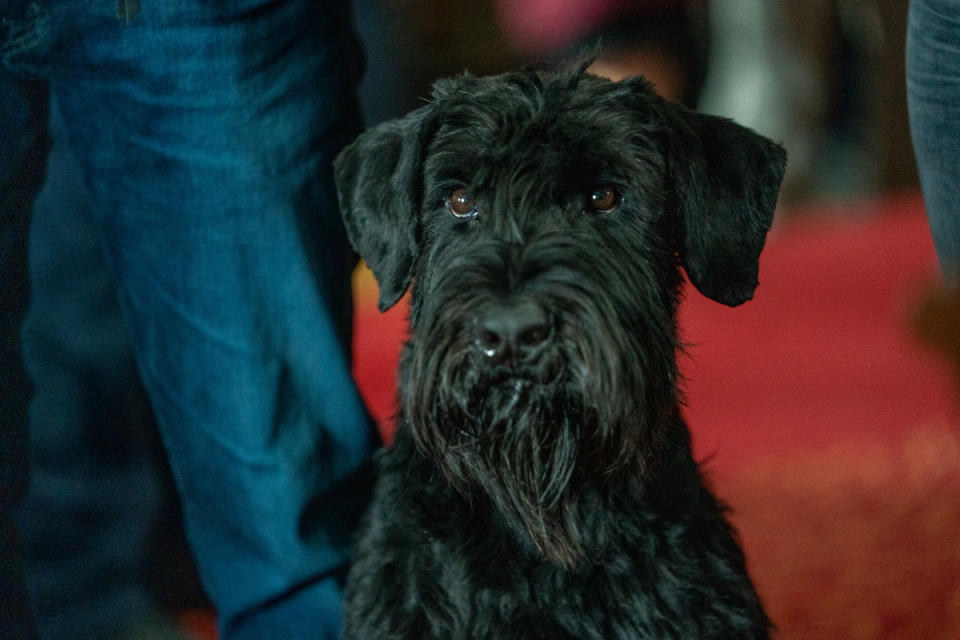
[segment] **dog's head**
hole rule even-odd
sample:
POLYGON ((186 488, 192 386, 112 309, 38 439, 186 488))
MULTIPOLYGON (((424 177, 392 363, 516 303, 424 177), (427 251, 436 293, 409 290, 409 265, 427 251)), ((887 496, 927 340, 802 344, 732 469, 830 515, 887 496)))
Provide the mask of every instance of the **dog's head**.
POLYGON ((341 206, 350 239, 378 278, 381 310, 392 306, 413 282, 410 340, 400 392, 405 417, 421 450, 436 459, 450 480, 465 492, 479 486, 509 522, 528 534, 536 549, 566 565, 577 559, 579 535, 575 520, 566 516, 582 488, 627 469, 644 473, 665 435, 662 429, 677 409, 675 314, 682 268, 704 295, 731 306, 750 299, 757 284, 758 260, 772 218, 786 157, 781 147, 728 120, 699 114, 659 98, 641 78, 614 83, 586 74, 581 67, 548 71, 527 71, 486 78, 465 76, 436 83, 432 102, 403 118, 369 130, 343 151, 335 163, 341 206))

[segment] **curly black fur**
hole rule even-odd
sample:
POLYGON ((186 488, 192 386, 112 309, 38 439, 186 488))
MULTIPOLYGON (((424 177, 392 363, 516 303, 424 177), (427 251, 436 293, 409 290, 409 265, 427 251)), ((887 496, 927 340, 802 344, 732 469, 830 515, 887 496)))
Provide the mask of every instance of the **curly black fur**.
POLYGON ((380 455, 381 477, 347 585, 347 639, 515 639, 766 638, 770 627, 746 571, 742 554, 720 505, 705 486, 691 454, 688 431, 680 416, 675 318, 683 268, 701 293, 731 306, 749 299, 757 283, 757 262, 771 219, 785 160, 781 148, 732 122, 692 112, 658 98, 642 78, 613 83, 586 74, 581 66, 549 71, 530 70, 489 78, 461 77, 436 83, 431 104, 361 135, 335 162, 344 218, 353 243, 379 279, 381 308, 392 306, 412 283, 410 339, 401 358, 398 427, 394 444, 380 455), (518 303, 544 310, 546 338, 535 359, 494 363, 477 343, 477 317, 518 303), (597 184, 612 185, 621 196, 619 209, 603 214, 587 212, 584 197, 597 184), (476 216, 464 219, 451 215, 447 195, 462 186, 476 198, 476 216))

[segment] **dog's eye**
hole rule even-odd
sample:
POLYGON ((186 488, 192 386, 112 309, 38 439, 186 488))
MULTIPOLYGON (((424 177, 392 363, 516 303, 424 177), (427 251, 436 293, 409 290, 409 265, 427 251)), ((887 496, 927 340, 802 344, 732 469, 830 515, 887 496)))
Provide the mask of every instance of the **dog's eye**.
POLYGON ((612 185, 602 184, 593 188, 586 200, 586 210, 590 212, 602 214, 610 213, 618 208, 621 202, 621 195, 612 185))
POLYGON ((457 188, 450 192, 447 198, 447 205, 451 213, 458 218, 471 218, 477 216, 477 209, 475 201, 471 193, 465 188, 457 188))

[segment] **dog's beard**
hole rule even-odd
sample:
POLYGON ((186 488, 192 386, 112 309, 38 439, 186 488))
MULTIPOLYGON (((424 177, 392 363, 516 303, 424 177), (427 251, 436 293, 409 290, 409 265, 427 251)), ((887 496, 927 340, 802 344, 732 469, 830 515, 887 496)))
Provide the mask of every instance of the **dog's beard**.
MULTIPOLYGON (((434 460, 453 487, 470 499, 478 489, 489 499, 495 513, 519 541, 527 541, 540 556, 571 569, 584 559, 585 530, 582 514, 584 495, 599 484, 612 478, 630 462, 634 471, 642 470, 645 461, 637 452, 650 451, 634 395, 611 393, 607 385, 624 379, 624 372, 610 372, 584 380, 583 370, 598 371, 598 364, 555 364, 527 374, 478 368, 470 348, 447 347, 414 354, 413 365, 418 386, 405 392, 405 408, 417 446, 434 460)), ((594 345, 581 345, 568 351, 590 353, 594 345)))
POLYGON ((570 511, 575 508, 581 483, 576 477, 584 463, 586 436, 596 418, 584 408, 580 395, 566 392, 560 385, 546 385, 531 379, 505 376, 498 380, 456 381, 453 387, 441 390, 441 402, 434 402, 431 418, 413 431, 418 444, 430 453, 452 485, 467 496, 477 487, 487 496, 504 524, 523 539, 529 540, 537 551, 548 559, 568 567, 576 565, 582 556, 582 533, 570 511))

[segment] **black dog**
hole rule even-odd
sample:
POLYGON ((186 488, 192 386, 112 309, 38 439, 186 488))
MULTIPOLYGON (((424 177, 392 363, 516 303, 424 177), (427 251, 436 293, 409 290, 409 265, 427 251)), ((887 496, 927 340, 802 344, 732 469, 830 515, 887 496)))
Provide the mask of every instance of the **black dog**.
POLYGON ((550 71, 530 70, 488 78, 465 76, 436 83, 432 102, 403 118, 369 130, 342 153, 335 164, 344 218, 352 241, 379 281, 381 310, 392 306, 413 282, 410 336, 400 364, 400 408, 395 442, 379 459, 381 475, 347 587, 347 639, 507 640, 511 639, 766 638, 771 627, 745 569, 743 556, 722 507, 702 482, 680 412, 675 318, 683 268, 699 292, 730 306, 750 299, 757 284, 758 258, 769 228, 785 163, 783 149, 739 125, 664 102, 642 78, 613 83, 590 75, 581 66, 550 71))

